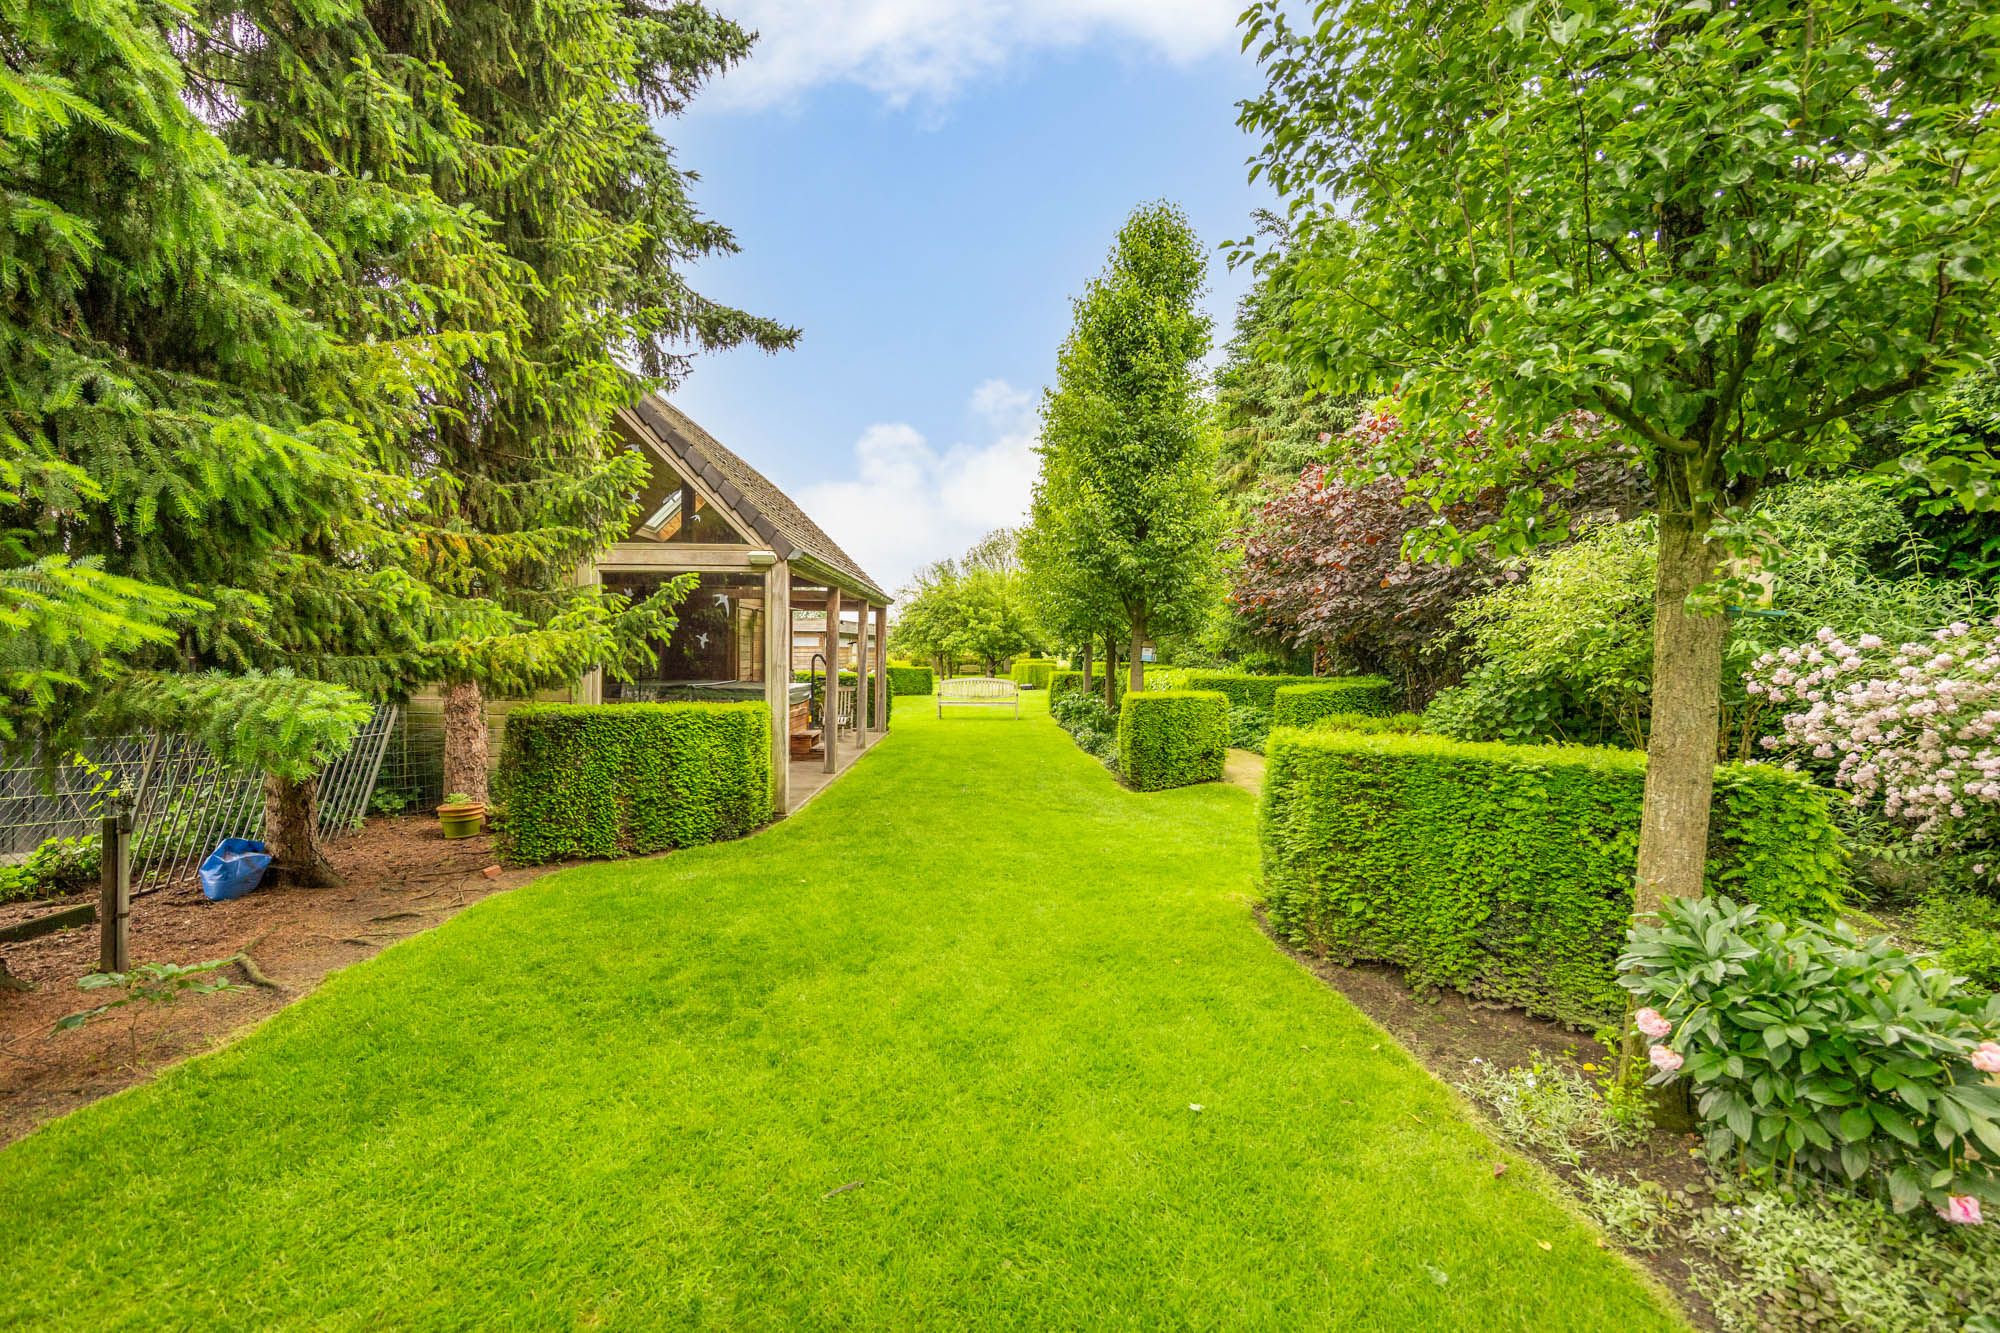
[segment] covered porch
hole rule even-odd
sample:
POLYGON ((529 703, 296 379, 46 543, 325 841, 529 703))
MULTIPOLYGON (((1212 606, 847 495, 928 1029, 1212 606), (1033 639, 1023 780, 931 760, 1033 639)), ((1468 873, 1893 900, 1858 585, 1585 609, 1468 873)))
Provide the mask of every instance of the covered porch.
POLYGON ((672 634, 653 645, 653 657, 630 682, 595 677, 585 685, 589 701, 761 701, 771 710, 774 808, 780 816, 793 813, 832 782, 885 734, 889 724, 886 657, 887 597, 844 551, 772 483, 665 401, 650 397, 619 417, 633 444, 649 455, 653 472, 631 537, 609 549, 587 576, 636 601, 679 577, 696 575, 696 588, 681 602, 672 634))

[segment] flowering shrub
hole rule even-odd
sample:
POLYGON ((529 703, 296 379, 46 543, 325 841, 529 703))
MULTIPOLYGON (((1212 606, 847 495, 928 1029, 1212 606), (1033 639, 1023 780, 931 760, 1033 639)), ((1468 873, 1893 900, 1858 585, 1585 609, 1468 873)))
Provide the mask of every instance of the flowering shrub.
POLYGON ((1881 938, 1861 942, 1845 924, 1785 926, 1723 896, 1671 902, 1656 924, 1635 924, 1620 964, 1621 984, 1644 1004, 1633 1017, 1640 1033, 1652 1042, 1653 1085, 1684 1076, 1694 1087, 1712 1158, 1737 1157, 1759 1175, 1788 1174, 1796 1167, 1885 1187, 1898 1213, 1927 1202, 1950 1222, 1978 1223, 1981 1201, 2000 1204, 2000 1085, 1988 1076, 2000 1068, 2000 997, 1974 998, 1959 992, 1952 974, 1925 965, 1881 938))
POLYGON ((1930 643, 1909 642, 1891 650, 1878 636, 1863 634, 1852 643, 1823 627, 1812 641, 1758 657, 1745 681, 1748 692, 1789 710, 1782 718, 1783 737, 1766 737, 1765 746, 1776 751, 1789 743, 1801 755, 1833 767, 1832 777, 1858 807, 1879 803, 1887 816, 1907 822, 1918 837, 1990 836, 2000 805, 2000 637, 1998 621, 1977 628, 1962 621, 1934 632, 1930 643))
MULTIPOLYGON (((1459 646, 1452 611, 1465 598, 1517 577, 1494 551, 1453 540, 1493 525, 1502 515, 1506 497, 1496 491, 1465 502, 1428 504, 1423 474, 1406 479, 1390 471, 1361 482, 1341 466, 1314 465, 1252 517, 1230 598, 1237 616, 1291 645, 1325 645, 1350 664, 1387 671, 1420 698, 1457 673, 1450 654, 1459 646)), ((1550 487, 1551 515, 1536 527, 1536 540, 1562 540, 1569 534, 1565 514, 1599 517, 1629 513, 1645 491, 1644 475, 1621 454, 1582 464, 1564 487, 1550 487)), ((1362 460, 1378 459, 1402 431, 1395 413, 1367 411, 1338 443, 1343 456, 1362 460)), ((1603 433, 1603 423, 1590 413, 1578 413, 1551 430, 1588 437, 1603 433)), ((1497 447, 1482 430, 1457 440, 1454 449, 1486 451, 1497 447)))

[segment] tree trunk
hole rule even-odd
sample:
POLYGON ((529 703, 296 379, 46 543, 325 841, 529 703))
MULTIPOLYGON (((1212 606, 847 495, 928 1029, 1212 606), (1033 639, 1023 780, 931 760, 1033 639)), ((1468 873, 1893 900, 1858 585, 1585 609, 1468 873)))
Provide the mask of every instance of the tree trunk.
POLYGON ((1118 658, 1115 639, 1107 634, 1105 659, 1104 696, 1106 707, 1114 711, 1118 708, 1117 685, 1118 658))
POLYGON ((325 856, 317 832, 317 776, 294 782, 272 773, 265 776, 264 842, 273 859, 270 873, 276 884, 312 888, 336 887, 344 883, 325 856))
POLYGON ((1091 687, 1094 643, 1093 639, 1086 639, 1081 652, 1081 670, 1084 681, 1084 693, 1089 693, 1091 687))
MULTIPOLYGON (((1695 615, 1686 609, 1687 594, 1713 577, 1716 567, 1713 551, 1688 517, 1663 514, 1659 522, 1653 674, 1647 768, 1634 897, 1635 917, 1657 912, 1671 898, 1702 896, 1718 738, 1723 651, 1727 625, 1721 614, 1695 615)), ((1632 1023, 1634 1001, 1628 1001, 1621 1060, 1624 1081, 1635 1088, 1642 1084, 1648 1068, 1648 1043, 1632 1023)), ((1665 1129, 1683 1129, 1692 1125, 1692 1113, 1682 1084, 1669 1084, 1655 1098, 1655 1120, 1665 1129)))
POLYGON ((1128 658, 1128 692, 1135 693, 1142 692, 1144 688, 1144 674, 1143 649, 1145 638, 1145 626, 1143 620, 1134 620, 1131 629, 1130 650, 1128 658))
POLYGON ((445 794, 464 794, 477 804, 488 800, 488 737, 483 696, 480 686, 471 682, 455 682, 446 684, 443 695, 443 774, 445 794))
POLYGON ((1694 615, 1685 608, 1687 594, 1713 577, 1716 567, 1713 551, 1688 519, 1663 514, 1659 523, 1652 696, 1647 769, 1635 891, 1635 914, 1655 913, 1669 898, 1702 895, 1715 760, 1718 751, 1722 664, 1727 621, 1720 614, 1694 615))

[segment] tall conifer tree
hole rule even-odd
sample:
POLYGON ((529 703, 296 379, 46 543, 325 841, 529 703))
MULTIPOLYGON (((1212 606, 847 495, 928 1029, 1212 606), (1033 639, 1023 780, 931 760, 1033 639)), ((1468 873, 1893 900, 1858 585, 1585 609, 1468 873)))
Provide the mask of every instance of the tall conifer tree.
MULTIPOLYGON (((705 300, 688 287, 681 270, 690 260, 735 248, 729 232, 695 213, 689 182, 648 117, 676 115, 704 82, 748 53, 751 36, 698 4, 499 0, 443 5, 412 0, 366 5, 350 16, 281 0, 212 10, 207 66, 241 111, 229 134, 246 155, 299 164, 348 190, 414 187, 481 224, 494 252, 430 296, 422 269, 438 262, 437 250, 393 254, 394 278, 427 291, 415 310, 441 334, 463 319, 473 335, 454 382, 431 402, 424 428, 384 440, 383 465, 415 478, 403 567, 444 615, 393 671, 405 686, 424 675, 446 689, 446 785, 482 797, 486 786, 484 695, 561 686, 600 666, 622 669, 662 620, 680 588, 635 609, 576 581, 577 570, 626 531, 645 464, 616 443, 610 417, 642 390, 676 382, 691 351, 751 341, 770 350, 790 345, 796 331, 705 300), (506 311, 472 298, 489 279, 512 297, 506 311)), ((378 312, 329 292, 345 319, 369 323, 378 312)), ((357 270, 375 272, 364 236, 352 254, 357 270)))

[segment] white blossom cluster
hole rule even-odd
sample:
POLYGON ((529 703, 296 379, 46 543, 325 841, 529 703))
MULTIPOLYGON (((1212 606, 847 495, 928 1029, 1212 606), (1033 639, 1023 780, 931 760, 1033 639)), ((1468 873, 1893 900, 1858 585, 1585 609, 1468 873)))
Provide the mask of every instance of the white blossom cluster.
POLYGON ((1887 815, 1911 823, 1917 836, 1932 836, 1961 821, 2000 809, 2000 628, 2000 618, 1985 627, 1959 622, 1934 632, 1929 643, 1912 642, 1891 650, 1876 636, 1863 634, 1851 645, 1831 629, 1821 628, 1810 642, 1759 657, 1745 675, 1747 692, 1789 710, 1782 719, 1783 737, 1766 737, 1762 744, 1773 751, 1789 743, 1820 761, 1838 761, 1833 778, 1858 807, 1879 802, 1887 815))

